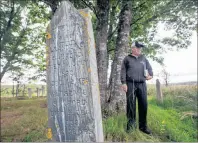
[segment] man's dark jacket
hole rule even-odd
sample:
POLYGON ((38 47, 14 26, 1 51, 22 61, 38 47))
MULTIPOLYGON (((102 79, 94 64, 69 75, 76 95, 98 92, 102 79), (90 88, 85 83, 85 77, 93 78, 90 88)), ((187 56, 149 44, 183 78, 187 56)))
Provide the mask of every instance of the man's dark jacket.
POLYGON ((137 58, 131 54, 129 54, 129 55, 125 57, 122 63, 121 70, 121 83, 124 84, 128 81, 135 82, 145 82, 146 78, 144 74, 144 70, 147 69, 150 76, 153 76, 153 73, 152 68, 149 62, 144 55, 141 55, 138 57, 137 58))

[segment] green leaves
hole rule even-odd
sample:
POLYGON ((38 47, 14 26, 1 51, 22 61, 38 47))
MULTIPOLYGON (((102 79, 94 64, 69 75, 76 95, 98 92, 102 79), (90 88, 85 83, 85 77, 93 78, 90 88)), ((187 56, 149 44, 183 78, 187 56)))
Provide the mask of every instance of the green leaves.
MULTIPOLYGON (((46 6, 42 3, 35 4, 30 1, 29 0, 26 4, 20 1, 13 1, 7 5, 0 9, 0 12, 2 16, 0 21, 1 25, 1 58, 5 61, 2 65, 1 80, 5 73, 5 72, 14 71, 18 72, 20 67, 20 72, 25 72, 28 67, 35 66, 35 63, 38 63, 37 59, 33 61, 32 60, 37 52, 44 52, 45 38, 44 32, 45 33, 46 24, 48 20, 49 11, 46 6)), ((3 3, 6 1, 4 0, 3 3)))
MULTIPOLYGON (((172 49, 177 48, 178 50, 182 48, 187 48, 190 43, 189 39, 190 40, 192 33, 196 28, 197 23, 196 19, 197 15, 197 6, 194 0, 185 1, 187 0, 176 1, 178 0, 169 0, 163 1, 149 0, 144 3, 144 1, 133 0, 133 5, 134 9, 133 13, 131 31, 131 37, 132 41, 137 40, 141 41, 149 45, 147 51, 143 52, 147 55, 151 57, 157 56, 158 54, 166 51, 172 49), (173 35, 169 37, 161 38, 161 39, 156 36, 158 31, 158 26, 165 24, 165 30, 173 30, 173 35), (172 48, 166 48, 164 47, 171 47, 172 48)), ((159 61, 159 59, 156 60, 159 61)))

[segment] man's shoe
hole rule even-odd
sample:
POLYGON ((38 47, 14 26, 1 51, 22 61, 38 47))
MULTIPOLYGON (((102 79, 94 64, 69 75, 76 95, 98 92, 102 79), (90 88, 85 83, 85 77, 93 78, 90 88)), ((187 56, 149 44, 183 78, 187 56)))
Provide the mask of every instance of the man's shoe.
POLYGON ((140 128, 140 132, 141 131, 147 134, 151 134, 151 131, 147 128, 140 128))

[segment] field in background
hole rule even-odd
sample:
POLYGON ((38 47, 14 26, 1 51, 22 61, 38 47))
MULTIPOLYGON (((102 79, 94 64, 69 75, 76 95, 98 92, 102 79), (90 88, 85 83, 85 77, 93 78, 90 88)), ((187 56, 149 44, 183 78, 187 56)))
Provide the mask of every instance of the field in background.
MULTIPOLYGON (((147 141, 151 142, 158 141, 162 142, 163 141, 169 142, 169 141, 192 142, 196 142, 198 137, 197 136, 197 125, 198 120, 197 115, 197 86, 187 86, 187 85, 164 87, 162 88, 164 97, 164 102, 162 103, 157 102, 155 95, 156 95, 155 86, 149 84, 148 89, 148 98, 149 102, 148 117, 148 126, 153 132, 152 136, 147 135, 139 131, 138 129, 133 132, 129 133, 125 133, 126 121, 125 113, 119 114, 103 120, 103 126, 105 141, 139 141, 137 142, 147 141)), ((47 108, 46 97, 39 97, 41 98, 34 97, 30 99, 20 100, 15 99, 17 98, 10 98, 3 96, 1 98, 1 141, 32 141, 43 142, 47 141, 46 135, 47 123, 47 108)))
MULTIPOLYGON (((19 91, 18 96, 28 96, 28 88, 31 88, 32 90, 32 94, 33 98, 35 96, 37 96, 37 88, 41 89, 42 87, 42 85, 27 84, 29 85, 25 85, 25 89, 24 86, 24 85, 19 86, 19 91)), ((1 97, 13 97, 13 86, 11 85, 1 85, 1 97)), ((44 87, 44 95, 42 96, 46 96, 47 91, 45 90, 47 89, 45 84, 44 87)), ((15 84, 14 91, 14 96, 16 96, 16 86, 15 84)), ((40 95, 42 94, 41 92, 40 95)))

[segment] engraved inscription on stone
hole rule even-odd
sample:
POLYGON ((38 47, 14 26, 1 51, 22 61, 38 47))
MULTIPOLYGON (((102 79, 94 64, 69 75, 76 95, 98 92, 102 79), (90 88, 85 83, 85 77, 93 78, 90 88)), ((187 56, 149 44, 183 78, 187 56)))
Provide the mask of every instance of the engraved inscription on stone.
POLYGON ((49 61, 47 69, 48 101, 48 107, 49 127, 52 128, 53 140, 56 141, 97 141, 96 138, 94 112, 93 95, 91 83, 91 74, 87 71, 90 67, 89 57, 88 52, 88 39, 85 34, 86 32, 84 27, 86 26, 85 20, 73 6, 68 2, 64 1, 58 9, 52 19, 47 31, 51 34, 51 38, 47 40, 48 52, 48 61, 49 61))

